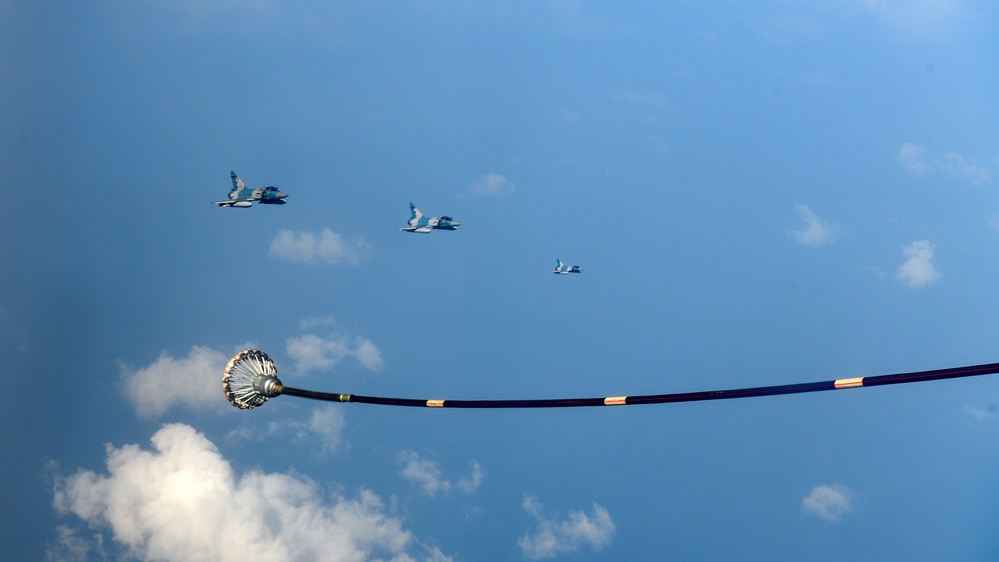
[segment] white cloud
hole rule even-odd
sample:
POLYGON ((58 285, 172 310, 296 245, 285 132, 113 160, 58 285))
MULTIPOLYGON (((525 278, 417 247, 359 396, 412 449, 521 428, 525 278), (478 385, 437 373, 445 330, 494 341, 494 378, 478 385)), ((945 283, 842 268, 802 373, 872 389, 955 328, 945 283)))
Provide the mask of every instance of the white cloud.
POLYGON ((238 474, 211 442, 186 424, 165 425, 152 438, 153 450, 147 451, 134 444, 117 448, 108 446, 107 474, 84 470, 57 481, 53 506, 61 513, 76 515, 120 546, 128 559, 167 561, 236 561, 253 560, 288 561, 359 561, 373 559, 413 562, 412 550, 423 550, 428 560, 448 560, 437 549, 421 548, 397 518, 387 515, 380 499, 373 492, 361 489, 353 499, 337 495, 328 497, 316 483, 302 476, 254 471, 238 474))
MULTIPOLYGON (((431 497, 435 497, 438 492, 448 493, 455 485, 442 477, 442 472, 439 465, 435 462, 421 457, 415 450, 404 450, 399 455, 399 462, 404 465, 400 473, 405 479, 418 485, 421 491, 431 497)), ((476 492, 484 479, 485 473, 480 464, 473 460, 473 467, 472 472, 467 478, 463 478, 458 481, 457 486, 461 491, 467 494, 472 494, 476 492)))
POLYGON ((336 321, 332 315, 327 315, 329 316, 321 317, 305 318, 300 321, 300 326, 301 330, 306 331, 322 327, 329 327, 335 325, 336 321))
POLYGON ((611 97, 616 100, 625 102, 627 104, 657 111, 662 111, 669 107, 671 99, 666 95, 655 93, 638 93, 633 91, 620 89, 616 89, 611 92, 611 97))
POLYGON ((920 175, 928 171, 930 166, 927 160, 926 148, 908 141, 899 148, 896 158, 905 170, 915 175, 920 175))
POLYGON ((535 533, 519 537, 518 544, 524 555, 531 559, 552 558, 560 554, 575 552, 587 544, 597 552, 611 542, 616 531, 615 526, 607 510, 594 502, 592 517, 578 511, 570 511, 568 520, 545 519, 542 514, 542 506, 537 498, 531 495, 525 495, 523 507, 539 523, 535 533))
POLYGON ((317 437, 324 450, 330 451, 334 451, 339 449, 341 445, 341 436, 343 428, 345 424, 344 417, 341 410, 334 407, 320 409, 315 409, 312 414, 308 423, 307 427, 310 432, 317 437))
POLYGON ((953 151, 946 151, 939 157, 929 157, 926 147, 908 142, 899 148, 896 158, 902 167, 908 172, 917 176, 926 174, 933 171, 942 173, 954 178, 976 185, 981 185, 989 181, 989 174, 986 168, 980 166, 974 157, 965 157, 953 151))
POLYGON ((467 494, 472 494, 476 492, 484 480, 485 472, 477 461, 472 460, 472 473, 466 478, 460 479, 457 484, 462 491, 467 494))
POLYGON ((269 421, 264 428, 250 422, 245 422, 228 433, 227 438, 245 441, 264 441, 272 438, 291 439, 296 442, 306 442, 310 444, 319 444, 319 451, 324 454, 338 451, 343 447, 342 434, 345 422, 342 410, 335 407, 313 409, 309 421, 302 421, 294 419, 282 419, 269 421))
POLYGON ((966 181, 975 185, 981 185, 988 181, 989 175, 986 169, 978 165, 977 160, 972 157, 965 157, 952 151, 946 151, 937 163, 937 167, 942 171, 953 177, 966 181))
POLYGON ((903 248, 903 253, 908 259, 898 267, 896 276, 901 281, 915 287, 921 287, 935 282, 943 276, 931 262, 934 256, 935 246, 927 240, 919 240, 903 248))
POLYGON ((889 26, 907 35, 926 37, 949 32, 955 29, 955 25, 962 19, 961 2, 952 0, 858 0, 858 4, 862 6, 889 26))
POLYGON ((105 560, 109 559, 103 544, 103 536, 99 533, 94 534, 92 539, 82 538, 76 529, 60 524, 56 529, 57 539, 46 546, 46 560, 53 562, 86 562, 94 558, 105 560))
POLYGON ((321 453, 336 452, 342 448, 342 432, 345 425, 344 417, 340 409, 334 407, 314 409, 308 421, 301 421, 293 419, 272 420, 267 423, 266 428, 262 429, 250 423, 245 424, 231 431, 227 437, 242 440, 261 441, 275 437, 285 439, 289 437, 297 442, 319 443, 321 453))
POLYGON ((988 217, 988 221, 989 227, 995 231, 999 232, 999 213, 991 213, 988 217))
POLYGON ((353 337, 340 333, 332 333, 326 339, 310 334, 304 335, 287 339, 287 353, 296 363, 296 371, 303 373, 313 370, 324 370, 333 368, 340 364, 345 358, 351 357, 358 361, 365 368, 375 371, 382 369, 384 364, 378 349, 369 339, 359 336, 353 337))
POLYGON ((361 365, 370 370, 377 371, 383 369, 384 363, 381 357, 378 349, 368 338, 357 338, 356 346, 353 352, 354 356, 361 365))
POLYGON ((977 420, 982 421, 994 418, 996 415, 997 408, 995 403, 990 403, 987 408, 983 410, 973 406, 968 405, 964 407, 964 412, 977 420))
POLYGON ((786 43, 798 40, 813 40, 822 37, 825 33, 823 26, 811 15, 775 15, 773 16, 748 16, 747 21, 748 26, 766 40, 777 43, 786 43))
POLYGON ((574 123, 579 121, 580 117, 579 113, 568 109, 562 109, 560 113, 561 120, 568 123, 574 123))
POLYGON ((493 197, 504 197, 512 195, 516 190, 516 186, 508 179, 501 174, 490 173, 482 176, 473 181, 467 188, 468 192, 478 196, 493 197))
POLYGON ((812 489, 809 495, 802 499, 802 509, 805 513, 815 515, 828 521, 837 521, 844 515, 853 511, 853 506, 855 494, 847 487, 841 484, 827 485, 823 484, 812 489))
POLYGON ((269 255, 273 257, 299 263, 311 264, 322 263, 330 265, 345 263, 356 265, 361 258, 365 257, 369 254, 370 246, 361 236, 355 236, 352 242, 326 227, 318 235, 310 232, 297 232, 281 229, 271 243, 269 255))
POLYGON ((221 399, 221 376, 230 357, 220 352, 204 347, 194 346, 186 358, 176 359, 164 351, 157 361, 145 368, 132 372, 126 365, 121 365, 125 396, 131 401, 140 417, 149 418, 160 416, 173 406, 184 405, 196 408, 218 407, 226 402, 221 399))
POLYGON ((862 270, 869 272, 876 276, 877 278, 882 279, 887 277, 887 275, 883 269, 879 267, 872 266, 862 267, 862 270))
POLYGON ((407 450, 400 453, 399 461, 404 464, 401 474, 406 480, 418 484, 421 491, 432 497, 439 492, 448 492, 452 484, 443 479, 439 465, 433 461, 421 458, 419 454, 412 450, 407 450))
POLYGON ((653 126, 661 124, 667 116, 667 112, 671 105, 671 100, 667 95, 651 92, 643 93, 620 89, 616 89, 610 92, 611 99, 625 103, 632 107, 636 112, 637 119, 643 125, 653 126))
POLYGON ((791 230, 787 231, 788 236, 796 240, 799 244, 808 246, 819 247, 833 243, 835 240, 835 226, 821 218, 807 206, 799 204, 796 208, 804 224, 801 230, 791 230))

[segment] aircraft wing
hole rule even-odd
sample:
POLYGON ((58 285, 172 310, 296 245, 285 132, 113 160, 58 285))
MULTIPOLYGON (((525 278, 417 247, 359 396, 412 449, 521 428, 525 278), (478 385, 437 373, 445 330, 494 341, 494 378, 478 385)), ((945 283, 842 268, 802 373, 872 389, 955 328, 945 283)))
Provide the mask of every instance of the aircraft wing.
POLYGON ((238 201, 234 200, 226 200, 222 201, 215 201, 211 204, 215 204, 221 207, 248 207, 253 206, 251 202, 246 200, 242 200, 238 201))
POLYGON ((431 228, 426 226, 420 227, 409 226, 407 227, 403 227, 398 230, 412 232, 423 233, 427 233, 431 232, 431 228))

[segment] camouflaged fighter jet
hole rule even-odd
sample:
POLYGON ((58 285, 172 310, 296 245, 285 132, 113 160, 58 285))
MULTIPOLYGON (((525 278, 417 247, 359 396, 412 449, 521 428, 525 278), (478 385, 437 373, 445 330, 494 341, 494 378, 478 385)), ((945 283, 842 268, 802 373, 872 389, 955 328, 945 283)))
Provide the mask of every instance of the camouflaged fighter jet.
POLYGON ((223 207, 251 207, 253 203, 282 205, 286 203, 285 199, 288 195, 280 191, 274 186, 259 187, 254 189, 247 188, 233 170, 231 174, 232 187, 229 194, 229 199, 224 201, 216 201, 212 203, 223 207))
POLYGON ((555 274, 561 274, 565 275, 571 273, 580 273, 583 271, 582 268, 576 265, 566 267, 561 260, 557 258, 557 266, 553 272, 555 274))
POLYGON ((428 233, 435 229, 444 230, 456 230, 460 223, 449 216, 440 216, 432 218, 425 218, 418 208, 410 202, 411 216, 407 227, 403 227, 398 230, 402 231, 422 233, 428 233))

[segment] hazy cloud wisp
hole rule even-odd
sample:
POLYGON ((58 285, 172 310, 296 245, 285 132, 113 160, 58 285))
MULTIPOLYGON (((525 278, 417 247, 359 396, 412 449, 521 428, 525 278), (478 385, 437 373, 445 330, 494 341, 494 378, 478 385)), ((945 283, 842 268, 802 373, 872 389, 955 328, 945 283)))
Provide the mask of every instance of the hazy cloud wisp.
POLYGON ((511 195, 516 191, 516 187, 514 183, 502 175, 494 173, 490 173, 479 177, 475 180, 467 187, 467 191, 474 195, 486 197, 506 197, 511 195))
POLYGON ((348 240, 341 235, 325 227, 320 233, 316 234, 309 232, 297 232, 281 229, 270 245, 269 256, 297 263, 312 264, 322 263, 329 265, 344 263, 355 265, 370 253, 370 245, 359 235, 352 240, 348 240))
POLYGON ((418 485, 421 491, 431 497, 435 497, 438 492, 448 493, 455 486, 466 494, 472 494, 476 492, 484 479, 485 473, 478 461, 472 461, 473 466, 471 474, 466 478, 462 478, 455 484, 443 478, 441 468, 436 462, 423 458, 414 450, 404 450, 399 455, 399 461, 403 467, 400 473, 405 479, 418 485))
POLYGON ((896 159, 905 171, 917 176, 922 176, 934 171, 942 173, 954 178, 976 185, 981 185, 989 181, 989 173, 984 167, 980 166, 975 158, 963 156, 953 151, 946 151, 939 157, 929 157, 926 147, 910 142, 906 142, 897 150, 896 159))
POLYGON ((906 142, 900 147, 897 153, 896 158, 902 167, 911 174, 920 175, 927 172, 930 168, 927 158, 925 147, 910 142, 906 142))
POLYGON ((823 484, 812 489, 809 495, 802 499, 802 509, 805 513, 815 515, 827 521, 837 521, 844 515, 852 511, 855 494, 847 487, 841 484, 835 484, 829 485, 823 484))
POLYGON ((787 231, 788 235, 802 245, 815 247, 819 247, 831 244, 835 241, 835 226, 820 217, 815 213, 806 205, 799 204, 795 206, 804 224, 800 230, 791 230, 787 231))
POLYGON ((588 516, 580 511, 571 510, 568 519, 560 521, 554 518, 548 520, 543 516, 541 502, 534 495, 525 495, 523 507, 537 522, 537 529, 532 533, 519 537, 518 545, 525 556, 532 559, 552 558, 560 554, 576 552, 586 544, 597 551, 609 545, 615 534, 616 528, 607 510, 594 502, 592 515, 588 516))

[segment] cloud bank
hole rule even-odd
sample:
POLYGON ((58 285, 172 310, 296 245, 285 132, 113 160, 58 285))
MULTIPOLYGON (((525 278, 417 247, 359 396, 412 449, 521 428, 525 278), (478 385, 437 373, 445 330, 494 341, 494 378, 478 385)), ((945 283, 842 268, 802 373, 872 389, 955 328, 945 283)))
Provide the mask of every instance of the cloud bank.
POLYGON ((280 230, 270 245, 269 256, 297 263, 336 265, 342 263, 354 265, 358 264, 361 258, 369 256, 370 246, 359 234, 351 241, 327 228, 317 234, 306 232, 295 232, 288 230, 280 230))
POLYGON ((615 526, 607 510, 594 502, 592 517, 578 511, 570 511, 568 520, 545 519, 542 513, 542 506, 538 499, 531 495, 524 495, 523 508, 537 521, 538 527, 533 533, 519 537, 518 544, 523 554, 532 559, 552 558, 560 554, 576 552, 586 544, 597 551, 610 544, 616 532, 615 526))
POLYGON ((943 276, 932 263, 935 247, 927 240, 919 240, 903 248, 903 252, 907 260, 898 266, 896 277, 902 282, 914 287, 921 287, 937 281, 943 276))
MULTIPOLYGON (((387 514, 380 499, 371 491, 361 490, 355 498, 325 494, 316 483, 302 476, 254 471, 239 475, 205 436, 185 424, 164 425, 152 438, 153 450, 144 450, 137 445, 108 447, 107 474, 84 470, 56 482, 54 506, 60 513, 76 515, 104 536, 109 535, 127 558, 148 561, 311 561, 350 562, 374 559, 407 562, 416 561, 413 551, 422 551, 421 558, 438 561, 449 560, 437 550, 419 546, 399 520, 387 514)), ((50 552, 50 556, 61 559, 88 550, 98 555, 109 545, 109 541, 85 539, 63 525, 59 530, 63 552, 50 552)))
POLYGON ((819 247, 831 244, 836 240, 834 234, 835 226, 821 218, 806 205, 799 204, 795 206, 804 224, 800 230, 791 230, 787 231, 788 235, 802 245, 815 247, 819 247))
POLYGON ((485 476, 485 472, 477 461, 472 461, 472 473, 466 478, 460 479, 456 484, 442 478, 442 471, 437 463, 421 457, 415 450, 405 450, 400 453, 399 462, 404 466, 400 473, 405 479, 418 485, 422 493, 434 498, 438 492, 446 493, 455 487, 467 494, 472 494, 477 491, 485 476))
POLYGON ((812 489, 809 495, 802 499, 802 509, 805 513, 817 516, 828 521, 837 521, 844 515, 853 511, 853 506, 855 494, 847 487, 841 484, 827 485, 823 484, 812 489))
POLYGON ((220 399, 221 394, 220 379, 230 356, 206 347, 194 346, 186 358, 177 359, 163 351, 157 361, 147 367, 134 372, 124 365, 120 366, 125 395, 135 408, 138 416, 145 418, 154 418, 162 415, 173 406, 184 405, 200 409, 218 407, 226 402, 220 399))

